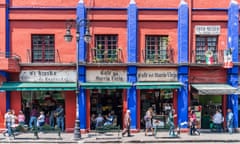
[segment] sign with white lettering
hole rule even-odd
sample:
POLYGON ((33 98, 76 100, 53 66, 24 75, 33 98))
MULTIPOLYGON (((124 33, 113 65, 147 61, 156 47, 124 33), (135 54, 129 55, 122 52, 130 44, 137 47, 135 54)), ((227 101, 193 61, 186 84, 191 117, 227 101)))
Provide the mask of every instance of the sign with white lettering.
POLYGON ((177 70, 175 69, 139 69, 137 75, 138 82, 139 81, 178 81, 177 77, 178 73, 177 75, 177 70))
POLYGON ((76 82, 76 71, 74 70, 22 70, 20 74, 20 81, 25 82, 76 82))
POLYGON ((198 35, 219 35, 220 33, 221 28, 220 25, 212 25, 208 26, 196 25, 195 28, 195 34, 198 35))
POLYGON ((89 82, 127 82, 127 75, 126 70, 113 70, 107 69, 104 69, 100 70, 87 70, 86 75, 86 81, 89 82))

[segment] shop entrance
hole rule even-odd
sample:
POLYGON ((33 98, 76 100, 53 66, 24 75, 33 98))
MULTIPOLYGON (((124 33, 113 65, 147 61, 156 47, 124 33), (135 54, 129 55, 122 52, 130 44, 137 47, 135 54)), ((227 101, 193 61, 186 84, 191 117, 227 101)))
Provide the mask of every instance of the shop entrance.
POLYGON ((161 121, 160 119, 161 126, 162 128, 166 128, 166 122, 168 115, 169 110, 173 107, 173 90, 171 89, 153 89, 151 90, 142 90, 140 91, 141 103, 141 111, 140 109, 141 117, 141 129, 144 129, 145 125, 143 119, 146 112, 150 107, 152 108, 155 115, 159 115, 157 116, 160 117, 161 121))
MULTIPOLYGON (((43 111, 45 115, 45 123, 46 125, 50 125, 50 117, 52 113, 52 115, 54 120, 53 125, 55 126, 57 125, 56 120, 56 115, 53 114, 57 111, 56 110, 58 105, 62 105, 64 109, 65 107, 65 97, 63 92, 59 91, 48 91, 50 92, 42 91, 23 91, 22 94, 22 108, 23 112, 25 115, 25 123, 29 125, 31 109, 36 108, 39 114, 40 111, 43 111)), ((65 114, 65 111, 64 112, 65 114)))
POLYGON ((202 129, 210 129, 210 124, 213 116, 216 112, 218 110, 222 111, 222 96, 216 95, 204 95, 200 96, 198 95, 194 95, 196 96, 192 96, 191 103, 192 108, 196 111, 197 120, 200 122, 199 125, 202 129))
POLYGON ((111 113, 114 117, 113 124, 116 125, 120 125, 122 129, 122 118, 123 100, 123 90, 121 89, 92 89, 94 90, 90 90, 90 102, 91 108, 90 106, 91 122, 91 128, 92 130, 95 129, 95 124, 97 124, 93 121, 98 117, 99 113, 104 119, 104 123, 107 121, 106 118, 109 113, 111 113))

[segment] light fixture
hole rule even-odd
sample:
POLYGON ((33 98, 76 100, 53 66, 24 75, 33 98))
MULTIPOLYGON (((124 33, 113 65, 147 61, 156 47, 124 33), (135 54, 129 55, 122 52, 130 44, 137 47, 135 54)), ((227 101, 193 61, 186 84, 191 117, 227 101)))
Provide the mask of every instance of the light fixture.
MULTIPOLYGON (((89 31, 89 21, 85 19, 83 19, 78 22, 76 22, 76 38, 77 42, 81 37, 80 36, 80 32, 78 31, 80 27, 85 27, 86 29, 85 33, 83 37, 83 38, 86 43, 90 43, 92 37, 89 31)), ((71 28, 74 22, 74 20, 67 20, 66 23, 66 34, 64 36, 64 40, 67 42, 71 42, 73 37, 73 35, 71 33, 71 28)))

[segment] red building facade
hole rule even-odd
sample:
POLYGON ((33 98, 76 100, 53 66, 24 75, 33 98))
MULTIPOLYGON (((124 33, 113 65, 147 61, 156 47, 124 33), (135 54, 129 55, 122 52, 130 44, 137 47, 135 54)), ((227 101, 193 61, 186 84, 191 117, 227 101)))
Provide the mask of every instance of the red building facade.
MULTIPOLYGON (((34 105, 38 105, 39 109, 44 109, 47 114, 50 110, 44 108, 59 104, 63 104, 65 108, 65 128, 68 132, 73 130, 76 113, 79 113, 80 125, 81 129, 87 130, 91 129, 90 122, 91 115, 101 113, 106 114, 113 109, 118 116, 118 124, 122 125, 122 116, 127 109, 133 111, 131 115, 133 122, 130 129, 137 130, 141 128, 141 119, 148 107, 153 107, 156 113, 162 116, 164 123, 168 106, 175 108, 179 116, 176 123, 188 120, 187 113, 188 107, 202 106, 204 110, 200 112, 199 121, 206 122, 202 119, 203 113, 210 110, 212 115, 214 110, 221 108, 225 117, 226 108, 230 107, 234 110, 235 118, 235 127, 238 127, 238 103, 231 104, 231 100, 238 101, 238 96, 234 94, 238 84, 238 36, 238 20, 237 25, 237 32, 232 29, 234 18, 232 20, 230 15, 234 12, 237 1, 217 1, 200 0, 196 1, 190 0, 170 0, 166 1, 158 0, 143 1, 139 0, 123 0, 119 1, 99 0, 46 1, 28 0, 23 1, 13 0, 0 0, 0 14, 2 19, 0 23, 0 52, 1 56, 0 79, 2 86, 0 108, 1 120, 7 109, 13 109, 17 112, 26 108, 30 108, 34 105), (85 31, 85 26, 78 27, 80 34, 79 43, 74 36, 71 43, 65 42, 63 37, 66 31, 66 24, 67 20, 73 20, 71 29, 72 35, 76 33, 76 25, 75 20, 89 20, 89 29, 92 39, 89 44, 84 43, 81 37, 85 31), (233 48, 233 58, 234 66, 229 69, 223 68, 224 60, 224 49, 233 48), (213 92, 202 94, 198 84, 214 86, 213 92), (78 99, 76 99, 76 81, 77 77, 80 84, 78 99), (225 90, 221 94, 216 92, 218 88, 226 89, 226 85, 230 87, 230 91, 225 90), (208 50, 210 51, 211 60, 205 55, 208 50), (76 64, 79 67, 76 78, 76 64), (76 61, 76 53, 79 52, 76 61), (210 105, 216 107, 210 109, 210 105)), ((209 126, 202 125, 203 129, 209 126)))

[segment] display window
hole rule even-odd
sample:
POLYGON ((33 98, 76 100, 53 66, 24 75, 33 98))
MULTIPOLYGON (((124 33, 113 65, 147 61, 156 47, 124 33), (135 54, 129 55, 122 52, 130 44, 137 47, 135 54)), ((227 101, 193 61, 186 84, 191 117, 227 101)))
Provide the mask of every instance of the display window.
POLYGON ((96 123, 98 120, 102 121, 102 125, 109 123, 115 125, 120 125, 122 128, 122 116, 123 102, 123 98, 122 96, 123 90, 119 89, 92 89, 94 90, 90 90, 90 102, 91 108, 90 106, 91 122, 91 126, 90 126, 92 130, 95 129, 96 125, 96 123), (109 120, 109 117, 113 117, 111 118, 109 120))
MULTIPOLYGON (((25 124, 29 124, 30 119, 31 115, 31 112, 33 108, 36 108, 38 115, 40 114, 40 111, 43 111, 45 116, 45 125, 49 125, 50 127, 50 123, 51 123, 52 127, 55 127, 57 124, 56 119, 57 117, 56 112, 58 105, 62 105, 64 109, 65 105, 65 97, 63 92, 59 91, 48 91, 50 92, 42 91, 23 91, 22 94, 22 109, 25 116, 25 124), (52 122, 50 122, 50 118, 52 120, 54 121, 52 122)), ((64 111, 64 116, 65 114, 65 109, 64 111)))
POLYGON ((170 111, 173 106, 173 90, 171 89, 156 89, 152 90, 142 90, 140 91, 141 103, 141 111, 140 109, 141 115, 141 128, 144 128, 145 126, 143 119, 149 107, 153 109, 153 115, 158 117, 158 119, 160 122, 160 127, 162 128, 166 128, 167 126, 166 122, 168 115, 169 109, 170 111))

